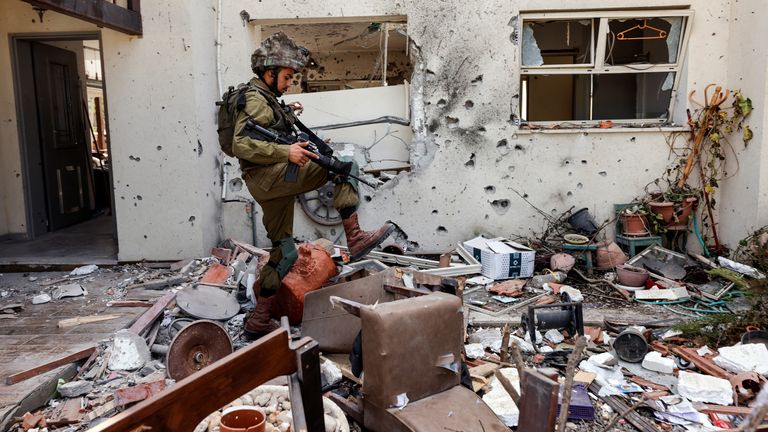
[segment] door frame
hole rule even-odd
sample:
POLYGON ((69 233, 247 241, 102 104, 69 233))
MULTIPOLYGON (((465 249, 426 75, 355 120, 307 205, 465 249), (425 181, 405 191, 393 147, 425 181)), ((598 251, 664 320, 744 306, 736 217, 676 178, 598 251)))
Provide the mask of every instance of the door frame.
MULTIPOLYGON (((14 33, 9 35, 14 95, 17 120, 18 143, 20 151, 25 208, 26 232, 26 239, 31 240, 42 234, 36 231, 33 218, 35 204, 33 195, 39 188, 31 177, 32 173, 38 171, 32 167, 31 155, 29 153, 29 138, 25 128, 29 121, 25 112, 29 105, 22 96, 21 77, 22 71, 19 44, 23 42, 67 41, 78 40, 99 40, 102 70, 104 107, 105 130, 109 132, 108 100, 106 78, 104 72, 104 60, 102 36, 100 31, 90 31, 88 32, 61 32, 39 33, 14 33)), ((110 193, 113 235, 117 244, 117 226, 115 214, 115 200, 114 193, 110 193)), ((110 190, 114 192, 114 182, 112 166, 112 160, 110 157, 108 165, 110 190)), ((105 141, 109 154, 112 155, 110 134, 108 132, 105 141)))

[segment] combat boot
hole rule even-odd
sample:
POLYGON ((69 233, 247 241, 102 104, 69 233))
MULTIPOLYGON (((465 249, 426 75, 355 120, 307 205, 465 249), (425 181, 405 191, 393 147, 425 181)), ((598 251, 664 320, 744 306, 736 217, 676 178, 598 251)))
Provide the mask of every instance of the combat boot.
POLYGON ((350 217, 342 220, 343 225, 347 239, 347 246, 353 262, 358 260, 366 255, 372 250, 386 239, 394 231, 394 225, 388 222, 381 226, 378 230, 372 231, 363 231, 358 224, 358 215, 355 211, 350 217))
POLYGON ((255 309, 247 316, 244 328, 244 334, 247 340, 254 340, 281 327, 277 323, 271 319, 271 311, 272 303, 276 300, 276 296, 268 297, 258 297, 255 309))

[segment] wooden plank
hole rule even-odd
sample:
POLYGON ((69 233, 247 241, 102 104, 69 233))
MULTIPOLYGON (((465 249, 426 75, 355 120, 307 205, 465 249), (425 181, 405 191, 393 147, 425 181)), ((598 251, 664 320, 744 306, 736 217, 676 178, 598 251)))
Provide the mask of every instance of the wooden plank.
MULTIPOLYGON (((657 432, 656 425, 635 411, 633 411, 626 414, 625 419, 640 431, 645 432, 657 432)), ((631 407, 619 396, 597 396, 612 408, 616 413, 624 413, 631 407)), ((599 395, 601 386, 594 381, 588 388, 592 394, 599 395)))
POLYGON ((204 284, 202 285, 211 284, 224 284, 230 275, 231 268, 227 266, 223 265, 219 263, 214 263, 206 272, 197 284, 204 284))
POLYGON ((525 378, 522 382, 519 409, 520 409, 519 422, 517 430, 528 432, 549 432, 554 430, 557 412, 559 384, 555 381, 532 369, 525 370, 525 378))
POLYGON ((180 381, 170 388, 151 399, 146 400, 92 428, 89 432, 147 430, 158 431, 191 431, 209 414, 232 401, 234 396, 244 394, 261 384, 277 376, 288 375, 296 372, 296 354, 289 346, 289 339, 287 330, 281 328, 261 338, 242 349, 210 365, 203 370, 180 381))
POLYGON ((150 327, 151 327, 155 320, 163 313, 165 309, 171 302, 175 300, 176 294, 177 293, 169 292, 156 301, 154 305, 138 318, 138 319, 129 329, 130 331, 140 335, 150 327))
POLYGON ((53 370, 61 366, 83 359, 87 358, 95 351, 96 347, 91 347, 47 363, 24 371, 7 376, 5 381, 7 385, 12 385, 25 380, 53 370))
POLYGON ((89 316, 82 316, 70 318, 59 320, 57 324, 58 328, 66 328, 73 327, 79 325, 92 323, 106 321, 114 319, 121 317, 121 315, 93 315, 89 316))
POLYGON ((70 16, 127 34, 132 35, 143 35, 141 13, 137 10, 132 10, 121 7, 105 0, 23 0, 32 5, 51 10, 66 15, 70 16))
POLYGON ((708 375, 728 380, 735 375, 717 366, 711 359, 700 356, 694 348, 680 347, 674 347, 670 350, 689 362, 693 363, 697 368, 708 375))

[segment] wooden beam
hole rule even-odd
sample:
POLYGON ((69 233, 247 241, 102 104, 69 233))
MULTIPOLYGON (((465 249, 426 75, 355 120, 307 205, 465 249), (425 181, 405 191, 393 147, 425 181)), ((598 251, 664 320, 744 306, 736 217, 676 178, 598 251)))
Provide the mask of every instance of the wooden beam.
POLYGON ((126 34, 139 36, 143 34, 141 13, 138 9, 139 1, 133 0, 131 7, 135 8, 133 10, 121 7, 105 0, 23 0, 34 6, 50 10, 95 24, 101 27, 106 27, 126 34))
POLYGON ((288 332, 281 328, 261 338, 240 350, 208 366, 203 370, 180 381, 172 387, 152 398, 145 400, 116 416, 92 428, 89 432, 146 430, 157 431, 192 431, 206 416, 230 402, 235 397, 246 393, 261 384, 277 376, 292 374, 297 371, 295 351, 289 347, 288 332))
POLYGON ((157 318, 163 313, 165 309, 171 302, 175 300, 176 293, 172 292, 169 292, 156 301, 152 307, 148 309, 145 313, 141 315, 137 321, 133 323, 129 329, 132 332, 141 335, 149 328, 150 328, 157 318))
POLYGON ((25 380, 53 370, 59 367, 88 357, 95 351, 96 347, 91 347, 86 349, 85 349, 34 368, 7 376, 5 381, 7 385, 12 385, 25 380))

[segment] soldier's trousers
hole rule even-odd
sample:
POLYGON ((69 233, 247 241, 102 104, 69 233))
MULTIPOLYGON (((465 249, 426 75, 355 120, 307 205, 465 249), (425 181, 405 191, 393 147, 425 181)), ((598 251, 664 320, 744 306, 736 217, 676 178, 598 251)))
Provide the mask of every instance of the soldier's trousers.
MULTIPOLYGON (((311 162, 300 168, 297 181, 293 183, 284 182, 284 178, 288 163, 282 163, 249 169, 243 175, 249 191, 257 203, 261 206, 263 213, 263 223, 266 229, 268 238, 272 241, 273 245, 270 255, 270 262, 276 265, 282 258, 281 248, 276 246, 279 241, 293 236, 294 204, 296 196, 319 188, 327 183, 330 179, 328 171, 311 162)), ((356 207, 358 203, 358 194, 355 186, 347 181, 335 184, 333 206, 337 209, 356 207)), ((261 295, 267 297, 275 294, 280 285, 280 278, 275 268, 267 264, 262 270, 259 277, 261 295)), ((357 164, 353 166, 352 174, 357 174, 357 164)))

